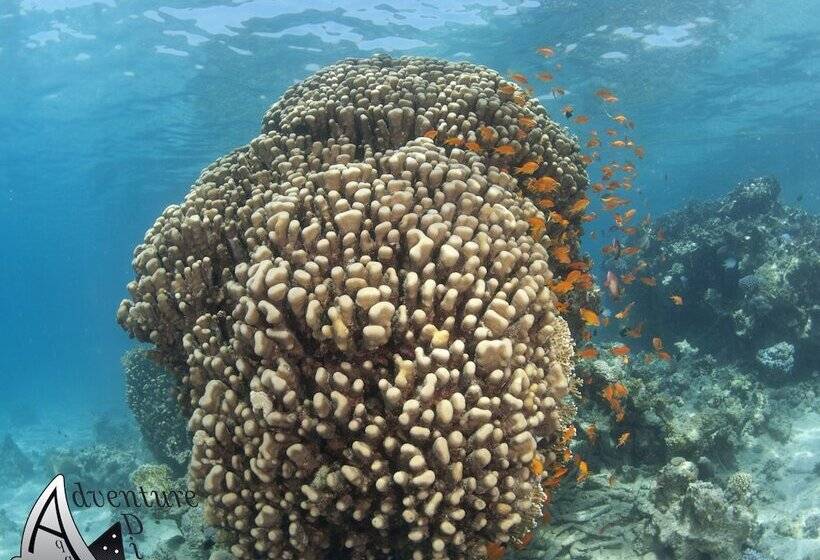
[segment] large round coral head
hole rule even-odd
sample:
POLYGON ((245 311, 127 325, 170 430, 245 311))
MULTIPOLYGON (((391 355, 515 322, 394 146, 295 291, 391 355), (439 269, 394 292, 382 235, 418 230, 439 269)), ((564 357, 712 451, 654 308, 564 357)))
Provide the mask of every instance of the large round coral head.
POLYGON ((163 360, 177 371, 192 438, 191 480, 206 501, 207 520, 224 531, 240 559, 474 559, 528 538, 548 498, 542 485, 560 454, 562 434, 574 413, 573 341, 551 288, 561 275, 549 248, 559 236, 575 262, 579 257, 574 237, 581 213, 568 211, 582 197, 586 181, 576 142, 548 117, 544 109, 494 72, 480 66, 427 59, 377 57, 334 64, 290 89, 265 115, 262 135, 207 168, 181 204, 168 207, 136 249, 133 265, 137 275, 117 313, 121 325, 138 339, 154 343, 163 360), (568 216, 561 225, 544 214, 526 188, 544 176, 556 181, 553 211, 568 216))

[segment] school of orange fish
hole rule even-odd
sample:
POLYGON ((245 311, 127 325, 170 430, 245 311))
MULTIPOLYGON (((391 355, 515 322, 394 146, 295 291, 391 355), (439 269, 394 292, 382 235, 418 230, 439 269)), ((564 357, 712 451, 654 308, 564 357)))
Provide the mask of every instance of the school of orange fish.
MULTIPOLYGON (((602 285, 612 304, 621 308, 613 317, 621 324, 620 335, 637 340, 645 336, 642 322, 630 324, 629 315, 635 302, 621 303, 635 281, 650 288, 657 287, 656 279, 643 273, 649 264, 641 258, 641 251, 651 238, 664 242, 664 230, 654 227, 650 215, 638 219, 638 210, 627 197, 638 177, 636 160, 645 158, 645 149, 634 140, 635 122, 625 114, 608 110, 621 100, 611 89, 601 88, 594 92, 605 120, 601 132, 594 127, 591 115, 576 114, 573 105, 566 105, 560 110, 565 118, 587 129, 585 146, 591 151, 582 155, 582 162, 589 167, 600 165, 600 180, 591 183, 591 190, 596 193, 601 211, 611 215, 615 236, 601 251, 608 262, 621 259, 630 264, 624 274, 607 270, 602 285)), ((593 263, 583 257, 573 261, 565 234, 552 240, 549 252, 559 265, 551 290, 557 298, 556 307, 560 314, 577 313, 583 327, 579 335, 585 345, 576 352, 579 359, 594 360, 603 350, 628 364, 632 350, 626 343, 611 344, 605 349, 593 344, 591 327, 608 327, 611 319, 583 306, 571 306, 569 300, 573 293, 589 290, 595 284, 590 272, 593 263)), ((536 476, 542 477, 542 486, 546 494, 543 522, 550 523, 549 495, 574 466, 575 482, 581 484, 589 477, 590 469, 586 461, 568 448, 576 434, 575 425, 569 425, 563 431, 559 444, 560 457, 548 464, 542 455, 533 460, 531 469, 536 476)), ((565 217, 554 210, 556 203, 550 196, 559 189, 560 183, 551 177, 543 176, 526 182, 527 193, 535 196, 536 203, 548 217, 546 222, 537 217, 530 220, 533 237, 542 237, 548 223, 566 227, 571 219, 586 223, 599 219, 596 213, 584 213, 592 201, 585 197, 573 202, 565 217)), ((536 52, 551 62, 550 68, 536 73, 537 80, 551 84, 549 91, 555 100, 566 94, 566 89, 552 82, 564 66, 553 61, 557 53, 553 47, 540 47, 536 52)), ((616 382, 605 386, 599 395, 612 411, 616 423, 623 421, 626 414, 624 402, 629 390, 622 384, 616 382)), ((647 364, 657 359, 669 361, 673 358, 666 350, 660 336, 651 337, 652 352, 644 352, 643 359, 647 364)), ((525 73, 512 73, 509 78, 529 95, 535 94, 536 88, 525 73)), ((488 560, 501 560, 506 549, 497 543, 488 543, 485 550, 488 560)), ((513 170, 520 176, 532 176, 539 168, 539 162, 527 162, 513 170)), ((583 429, 588 445, 597 445, 598 427, 593 423, 583 429)), ((630 432, 621 430, 614 442, 616 449, 625 447, 632 437, 630 432)), ((531 530, 512 543, 519 549, 526 547, 534 538, 531 530)), ((668 294, 671 307, 684 305, 684 299, 678 294, 668 294)), ((525 129, 536 125, 523 117, 519 123, 525 129)), ((496 152, 503 155, 508 146, 497 146, 496 152)), ((515 95, 516 88, 510 84, 507 93, 515 95)), ((609 486, 616 483, 612 473, 608 479, 609 486)), ((597 233, 591 232, 590 237, 595 240, 597 233)), ((467 144, 468 149, 478 148, 467 144)))

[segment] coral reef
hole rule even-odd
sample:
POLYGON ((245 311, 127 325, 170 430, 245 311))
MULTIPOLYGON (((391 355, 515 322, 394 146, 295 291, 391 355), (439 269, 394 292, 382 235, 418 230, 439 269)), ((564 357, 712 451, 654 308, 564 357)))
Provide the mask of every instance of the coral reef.
POLYGON ((130 476, 133 471, 137 469, 140 463, 139 459, 132 451, 100 444, 81 449, 75 448, 70 449, 58 448, 48 454, 46 461, 51 470, 51 474, 63 474, 66 479, 66 486, 69 487, 76 482, 80 482, 84 487, 95 489, 112 488, 131 488, 130 476))
MULTIPOLYGON (((759 363, 754 357, 781 342, 793 347, 794 373, 806 375, 817 371, 815 356, 820 352, 820 285, 813 280, 820 275, 820 248, 816 242, 820 233, 820 219, 800 210, 783 206, 777 199, 781 188, 774 178, 757 178, 740 184, 726 196, 714 201, 690 203, 687 207, 659 218, 654 226, 665 234, 648 236, 643 256, 649 266, 645 273, 658 279, 660 289, 636 285, 633 292, 637 300, 636 313, 646 317, 646 329, 663 336, 685 337, 697 346, 721 358, 741 359, 753 366, 759 363), (675 306, 669 302, 669 292, 681 295, 686 305, 675 306), (658 313, 667 306, 670 313, 658 313)), ((762 368, 769 372, 769 361, 763 361, 762 368)), ((787 358, 779 368, 789 365, 787 358)))
POLYGON ((34 471, 34 465, 30 458, 23 452, 11 436, 7 434, 0 444, 0 480, 2 480, 7 484, 14 485, 26 480, 34 471))
MULTIPOLYGON (((193 431, 192 482, 206 498, 206 518, 230 534, 234 558, 324 559, 342 550, 348 558, 483 558, 488 543, 506 545, 530 530, 547 497, 540 486, 541 466, 557 463, 557 438, 573 414, 572 340, 567 322, 558 314, 549 285, 569 269, 564 255, 554 263, 547 249, 553 243, 567 244, 572 260, 579 260, 580 215, 558 214, 582 196, 586 181, 577 146, 524 92, 483 67, 424 59, 378 57, 362 61, 346 60, 291 88, 265 117, 263 134, 206 169, 181 205, 170 206, 150 229, 132 261, 137 275, 117 313, 120 324, 135 337, 154 344, 163 362, 179 374, 180 400, 193 431), (539 179, 557 184, 555 215, 544 216, 532 201, 539 193, 530 185, 539 179)), ((593 291, 579 289, 572 305, 594 300, 593 291)))
POLYGON ((787 375, 791 373, 794 366, 794 353, 795 349, 793 345, 786 342, 780 342, 776 344, 758 351, 756 355, 757 362, 765 369, 773 374, 787 375))
POLYGON ((752 537, 756 524, 756 512, 749 506, 748 491, 738 494, 737 484, 732 488, 732 492, 726 492, 712 483, 697 480, 697 469, 695 465, 678 457, 663 468, 657 477, 654 501, 651 515, 657 538, 661 545, 671 553, 674 558, 684 560, 704 558, 738 558, 752 537))
POLYGON ((143 348, 134 348, 125 353, 121 359, 125 375, 126 399, 139 427, 145 445, 156 459, 172 467, 176 474, 184 474, 190 457, 190 439, 186 427, 187 421, 182 415, 175 397, 177 386, 171 374, 156 363, 151 356, 151 351, 143 348))

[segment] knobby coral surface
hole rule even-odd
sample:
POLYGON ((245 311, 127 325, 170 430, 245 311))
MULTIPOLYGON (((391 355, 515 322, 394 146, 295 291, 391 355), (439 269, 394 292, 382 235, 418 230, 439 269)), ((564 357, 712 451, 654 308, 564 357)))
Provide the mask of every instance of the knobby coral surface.
POLYGON ((572 340, 567 322, 558 315, 550 288, 556 271, 546 249, 554 235, 567 235, 574 223, 550 223, 520 187, 525 178, 503 171, 527 161, 540 161, 538 174, 549 174, 561 182, 556 199, 567 205, 582 195, 585 178, 577 158, 577 145, 547 118, 543 108, 492 71, 478 66, 415 58, 379 58, 335 64, 289 90, 265 117, 263 134, 206 169, 182 204, 168 207, 134 252, 135 279, 117 313, 122 326, 140 340, 153 342, 165 362, 178 372, 181 398, 194 437, 190 477, 206 500, 208 520, 227 531, 236 558, 483 558, 487 543, 507 544, 531 528, 545 500, 538 466, 556 461, 555 442, 573 413, 572 340), (549 237, 531 230, 545 219, 549 237), (514 145, 513 155, 498 153, 499 145, 514 145), (533 120, 525 131, 518 122, 523 115, 533 120))

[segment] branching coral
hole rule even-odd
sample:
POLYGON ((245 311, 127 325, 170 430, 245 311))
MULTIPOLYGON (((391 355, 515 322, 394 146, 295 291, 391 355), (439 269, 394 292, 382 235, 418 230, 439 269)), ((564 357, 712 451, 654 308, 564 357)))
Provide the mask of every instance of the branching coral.
MULTIPOLYGON (((118 312, 119 323, 137 338, 154 343, 165 362, 178 371, 194 445, 189 474, 207 500, 208 520, 230 532, 236 558, 326 559, 340 550, 349 558, 482 558, 488 542, 505 544, 530 529, 546 497, 531 464, 555 462, 554 442, 575 410, 568 396, 577 384, 571 368, 572 342, 567 322, 556 313, 547 238, 535 237, 530 224, 547 219, 521 191, 518 176, 500 170, 543 158, 542 171, 559 176, 564 204, 582 195, 583 171, 575 163, 577 147, 547 118, 543 109, 497 75, 481 67, 427 60, 377 58, 339 63, 292 89, 266 115, 263 135, 206 169, 183 203, 165 210, 134 254, 136 278, 118 312), (515 146, 509 157, 492 148, 501 144, 515 146), (480 151, 458 145, 475 141, 486 146, 480 151), (518 118, 525 115, 533 122, 523 131, 518 118), (438 135, 459 140, 437 145, 438 135)), ((554 225, 565 236, 573 224, 554 225)))

